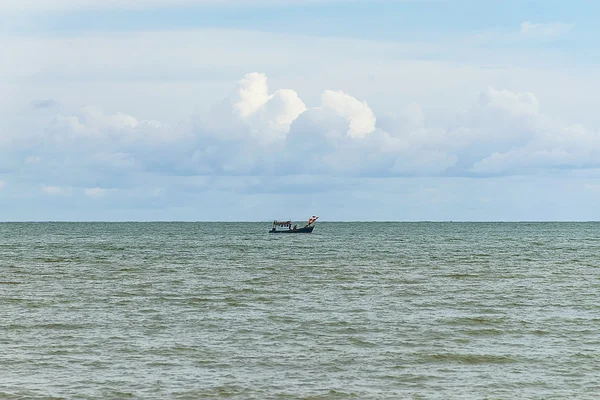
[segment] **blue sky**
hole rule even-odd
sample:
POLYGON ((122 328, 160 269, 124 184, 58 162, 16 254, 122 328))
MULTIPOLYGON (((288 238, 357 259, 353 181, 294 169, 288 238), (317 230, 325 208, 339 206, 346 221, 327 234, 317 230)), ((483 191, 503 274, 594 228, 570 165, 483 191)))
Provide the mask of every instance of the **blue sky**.
POLYGON ((600 5, 587 1, 470 1, 220 0, 86 0, 5 0, 0 6, 0 44, 4 50, 0 71, 0 220, 262 220, 319 215, 325 220, 599 220, 597 204, 600 193, 600 115, 596 110, 596 93, 600 91, 598 29, 594 20, 600 5))
MULTIPOLYGON (((397 39, 412 35, 431 37, 441 34, 465 34, 491 30, 510 31, 525 21, 532 20, 538 23, 568 22, 577 21, 578 29, 594 29, 595 21, 594 16, 600 9, 597 3, 586 1, 565 2, 557 0, 537 1, 511 0, 495 1, 453 0, 392 1, 388 0, 354 1, 271 2, 261 3, 250 0, 246 2, 184 2, 178 6, 176 2, 148 2, 148 6, 132 6, 128 8, 126 0, 121 6, 57 7, 53 8, 32 6, 19 10, 19 15, 24 18, 34 18, 45 26, 36 28, 41 31, 48 27, 59 32, 83 32, 91 30, 125 30, 203 28, 209 27, 254 29, 258 30, 302 34, 343 36, 376 39, 397 39)), ((14 19, 15 10, 4 14, 14 19)))

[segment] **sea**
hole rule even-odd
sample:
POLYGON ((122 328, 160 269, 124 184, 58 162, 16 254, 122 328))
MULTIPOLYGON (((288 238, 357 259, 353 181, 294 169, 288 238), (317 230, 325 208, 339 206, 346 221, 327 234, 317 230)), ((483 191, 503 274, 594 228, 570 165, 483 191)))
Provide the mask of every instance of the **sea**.
POLYGON ((313 234, 269 235, 270 223, 172 223, 0 223, 0 399, 600 399, 600 223, 461 223, 457 222, 373 223, 318 222, 313 234))

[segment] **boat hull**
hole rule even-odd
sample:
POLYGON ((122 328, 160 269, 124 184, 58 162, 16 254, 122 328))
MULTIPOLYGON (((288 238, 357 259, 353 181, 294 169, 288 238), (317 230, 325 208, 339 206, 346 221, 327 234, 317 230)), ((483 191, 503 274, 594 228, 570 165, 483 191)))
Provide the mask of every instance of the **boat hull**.
POLYGON ((296 229, 278 230, 270 230, 269 233, 281 233, 285 234, 292 233, 312 233, 314 226, 309 226, 311 227, 305 227, 296 229))

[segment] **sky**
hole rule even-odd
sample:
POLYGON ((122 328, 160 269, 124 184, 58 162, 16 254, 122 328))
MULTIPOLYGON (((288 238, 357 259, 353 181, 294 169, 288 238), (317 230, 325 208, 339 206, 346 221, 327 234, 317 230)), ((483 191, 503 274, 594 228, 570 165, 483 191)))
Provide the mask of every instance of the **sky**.
POLYGON ((600 221, 600 119, 596 97, 600 90, 599 3, 590 1, 524 0, 66 0, 2 0, 0 10, 0 221, 267 221, 275 219, 303 220, 317 214, 325 221, 600 221))

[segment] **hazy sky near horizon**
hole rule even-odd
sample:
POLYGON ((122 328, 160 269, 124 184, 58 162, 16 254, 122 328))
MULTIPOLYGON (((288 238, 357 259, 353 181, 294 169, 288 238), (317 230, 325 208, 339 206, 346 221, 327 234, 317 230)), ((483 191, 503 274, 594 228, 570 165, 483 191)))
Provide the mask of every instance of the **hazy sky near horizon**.
POLYGON ((0 12, 0 220, 238 220, 303 219, 315 214, 326 220, 600 220, 600 115, 595 98, 600 89, 598 3, 586 1, 362 0, 2 0, 0 12))

